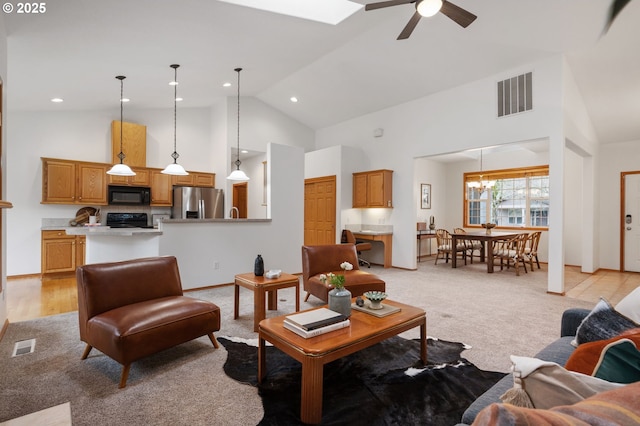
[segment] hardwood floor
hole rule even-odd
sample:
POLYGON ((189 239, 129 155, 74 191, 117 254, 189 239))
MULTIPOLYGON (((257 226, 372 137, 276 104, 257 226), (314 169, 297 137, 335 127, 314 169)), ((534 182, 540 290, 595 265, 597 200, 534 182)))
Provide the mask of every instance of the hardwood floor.
MULTIPOLYGON (((69 312, 77 310, 77 294, 75 278, 68 278, 42 281, 38 278, 22 278, 20 279, 8 279, 6 293, 8 316, 9 322, 15 322, 69 312)), ((589 301, 595 304, 602 296, 614 305, 634 289, 640 285, 640 273, 623 273, 606 270, 590 274, 580 272, 580 267, 565 267, 565 287, 566 297, 589 301)))

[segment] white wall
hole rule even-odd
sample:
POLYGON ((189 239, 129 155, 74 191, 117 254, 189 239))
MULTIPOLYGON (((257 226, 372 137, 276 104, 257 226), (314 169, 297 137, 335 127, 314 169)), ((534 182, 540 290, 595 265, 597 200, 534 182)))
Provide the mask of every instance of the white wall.
POLYGON ((163 234, 160 239, 160 255, 175 255, 178 259, 183 287, 188 289, 233 282, 235 274, 253 271, 254 258, 261 253, 265 263, 265 269, 279 269, 291 273, 301 273, 300 248, 303 242, 304 192, 304 153, 302 148, 273 144, 267 148, 267 160, 271 165, 268 178, 269 186, 269 195, 272 202, 270 209, 271 221, 258 223, 235 222, 215 223, 173 224, 169 223, 163 224, 163 234), (219 269, 214 268, 215 263, 219 264, 219 269))
MULTIPOLYGON (((2 256, 0 260, 1 269, 0 280, 0 287, 2 291, 0 294, 0 327, 2 327, 7 319, 6 302, 6 292, 7 260, 6 258, 7 248, 7 217, 11 216, 12 209, 2 211, 2 238, 0 242, 2 249, 2 256)), ((6 91, 9 86, 9 82, 7 78, 7 51, 6 32, 4 23, 4 19, 0 19, 0 79, 2 79, 3 85, 2 110, 7 112, 6 97, 6 91)), ((2 151, 0 154, 0 166, 2 170, 2 192, 4 200, 11 201, 8 197, 7 192, 7 158, 6 154, 7 150, 7 132, 6 128, 7 120, 3 119, 2 125, 0 128, 2 140, 2 151)))
MULTIPOLYGON (((72 218, 81 205, 71 206, 41 204, 42 171, 40 157, 49 157, 111 163, 111 121, 120 118, 119 106, 107 111, 16 112, 8 111, 6 115, 7 128, 6 149, 10 160, 5 170, 8 175, 6 197, 13 200, 15 207, 7 218, 7 275, 35 274, 40 272, 40 227, 43 218, 72 218)), ((227 101, 217 102, 212 108, 178 108, 177 138, 177 150, 180 155, 179 163, 189 170, 216 173, 216 187, 224 188, 228 196, 231 187, 226 178, 230 170, 230 147, 226 145, 229 139, 235 140, 235 126, 228 126, 227 101), (232 132, 233 137, 227 137, 226 129, 232 132)), ((143 110, 129 110, 125 107, 124 120, 147 125, 147 166, 163 168, 172 161, 170 155, 173 151, 173 109, 143 110)), ((305 149, 312 143, 313 137, 311 130, 305 129, 294 121, 274 118, 270 123, 270 135, 277 135, 293 146, 297 145, 305 149)), ((280 113, 259 102, 258 107, 250 109, 247 125, 260 120, 264 117, 277 117, 280 113)), ((252 149, 260 148, 266 152, 270 141, 260 139, 260 143, 251 145, 252 149)), ((256 133, 247 130, 247 138, 256 140, 256 133)), ((224 206, 231 206, 231 201, 227 199, 224 206)))
POLYGON ((620 172, 640 171, 640 140, 621 143, 604 144, 600 146, 600 163, 598 172, 599 178, 600 196, 598 202, 598 211, 600 219, 598 223, 599 244, 597 248, 601 268, 612 269, 616 270, 620 268, 620 190, 620 172))
POLYGON ((393 266, 415 269, 416 263, 415 229, 416 215, 416 186, 414 170, 414 158, 520 141, 545 138, 552 134, 555 140, 562 132, 561 95, 562 57, 556 56, 516 69, 508 70, 503 73, 381 111, 363 116, 334 126, 317 131, 317 149, 337 144, 349 145, 362 150, 368 156, 370 169, 386 168, 394 170, 393 181, 394 209, 386 219, 394 228, 393 249, 393 266), (523 114, 500 119, 496 118, 495 95, 495 85, 497 81, 532 70, 534 74, 534 110, 523 114), (373 138, 374 128, 384 128, 384 137, 373 138))

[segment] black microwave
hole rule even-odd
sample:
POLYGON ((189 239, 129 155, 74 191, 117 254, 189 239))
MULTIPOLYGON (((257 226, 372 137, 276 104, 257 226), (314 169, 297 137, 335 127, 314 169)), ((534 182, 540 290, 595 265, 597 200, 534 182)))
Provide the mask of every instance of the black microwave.
POLYGON ((111 205, 150 205, 151 197, 151 189, 148 187, 120 186, 108 186, 108 203, 111 205))

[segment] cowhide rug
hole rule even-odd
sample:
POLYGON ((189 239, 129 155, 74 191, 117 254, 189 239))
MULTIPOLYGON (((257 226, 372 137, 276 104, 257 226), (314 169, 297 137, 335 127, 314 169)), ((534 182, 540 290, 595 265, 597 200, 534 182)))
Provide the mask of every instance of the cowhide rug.
MULTIPOLYGON (((323 414, 322 425, 443 425, 450 426, 459 422, 463 412, 475 399, 505 375, 504 373, 482 371, 460 356, 465 347, 462 343, 449 342, 435 339, 428 339, 428 365, 424 368, 419 361, 419 341, 393 337, 376 345, 328 364, 324 368, 323 414)), ((265 413, 260 425, 300 425, 301 365, 276 348, 269 345, 266 349, 267 375, 259 387, 265 413)), ((230 378, 257 387, 257 338, 249 345, 236 339, 220 337, 219 341, 228 350, 228 357, 223 369, 230 378)))

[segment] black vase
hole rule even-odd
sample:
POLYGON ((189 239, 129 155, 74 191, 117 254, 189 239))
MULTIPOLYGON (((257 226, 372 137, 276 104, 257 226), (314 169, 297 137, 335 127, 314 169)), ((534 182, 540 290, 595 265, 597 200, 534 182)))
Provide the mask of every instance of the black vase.
POLYGON ((264 264, 263 259, 259 253, 256 258, 254 264, 254 275, 257 276, 263 276, 264 274, 264 264))

